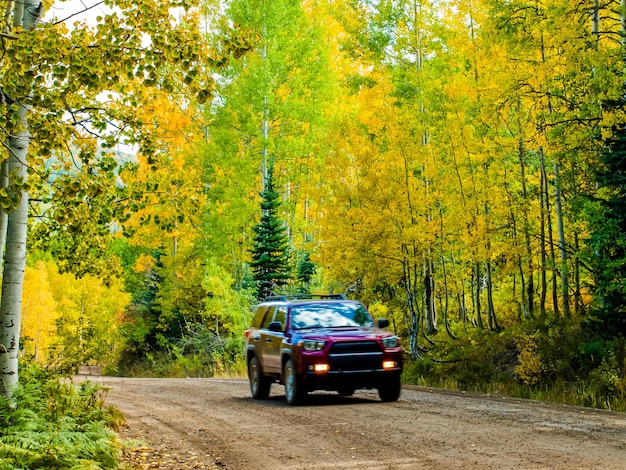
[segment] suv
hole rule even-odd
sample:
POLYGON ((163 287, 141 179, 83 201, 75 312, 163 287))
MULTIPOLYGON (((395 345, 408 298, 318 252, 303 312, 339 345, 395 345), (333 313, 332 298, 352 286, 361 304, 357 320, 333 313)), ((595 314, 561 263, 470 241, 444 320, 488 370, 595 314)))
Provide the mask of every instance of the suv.
POLYGON ((316 390, 333 390, 344 396, 352 395, 356 389, 377 389, 382 402, 396 401, 400 396, 403 359, 398 337, 382 329, 388 327, 388 321, 384 319, 375 320, 360 302, 348 300, 342 295, 316 295, 312 296, 298 296, 291 299, 284 297, 270 297, 258 305, 250 328, 245 331, 245 351, 252 397, 256 399, 268 398, 272 382, 284 384, 287 403, 293 406, 304 401, 308 392, 316 390))

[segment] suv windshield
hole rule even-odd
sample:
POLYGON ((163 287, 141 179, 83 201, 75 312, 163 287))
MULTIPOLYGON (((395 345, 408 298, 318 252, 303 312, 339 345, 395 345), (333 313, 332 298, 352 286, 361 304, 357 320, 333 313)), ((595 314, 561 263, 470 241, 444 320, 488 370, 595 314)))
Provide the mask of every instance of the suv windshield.
POLYGON ((292 329, 317 328, 350 327, 373 327, 374 323, 371 317, 362 305, 358 303, 309 303, 302 305, 296 305, 292 307, 292 329))

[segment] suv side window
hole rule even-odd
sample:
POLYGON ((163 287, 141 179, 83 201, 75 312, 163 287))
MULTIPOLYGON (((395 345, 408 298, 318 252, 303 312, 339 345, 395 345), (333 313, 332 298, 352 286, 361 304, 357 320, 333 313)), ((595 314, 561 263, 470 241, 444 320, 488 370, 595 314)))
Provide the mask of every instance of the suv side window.
POLYGON ((285 306, 279 306, 277 309, 274 320, 272 321, 277 321, 281 323, 283 330, 285 329, 285 328, 287 309, 285 306))
POLYGON ((259 306, 256 311, 252 321, 251 326, 255 328, 260 328, 264 318, 266 311, 267 313, 268 307, 266 306, 259 306))
POLYGON ((272 320, 273 319, 276 308, 277 307, 273 306, 271 307, 270 307, 264 319, 261 329, 268 329, 269 325, 269 324, 272 320))

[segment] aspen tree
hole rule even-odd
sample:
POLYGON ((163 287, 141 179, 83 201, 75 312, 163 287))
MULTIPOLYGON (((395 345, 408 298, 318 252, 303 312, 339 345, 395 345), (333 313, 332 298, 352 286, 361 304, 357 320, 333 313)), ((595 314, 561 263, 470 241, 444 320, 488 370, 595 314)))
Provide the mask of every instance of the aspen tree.
MULTIPOLYGON (((30 81, 26 78, 25 83, 16 85, 10 92, 4 87, 3 95, 5 104, 9 109, 10 120, 14 123, 13 132, 7 136, 6 145, 8 152, 8 172, 22 185, 16 195, 17 202, 7 216, 6 231, 6 247, 0 247, 6 250, 2 270, 2 291, 0 303, 0 393, 10 398, 13 388, 18 384, 18 359, 21 328, 22 298, 25 263, 26 259, 26 246, 28 215, 28 193, 25 187, 27 183, 29 162, 28 157, 31 134, 28 125, 28 115, 32 107, 33 89, 29 89, 30 81)), ((16 29, 27 31, 33 30, 40 20, 44 9, 43 0, 26 0, 14 4, 12 25, 9 31, 16 29)), ((8 41, 20 41, 17 37, 8 41)))
MULTIPOLYGON (((58 187, 65 183, 63 194, 73 196, 71 205, 52 197, 48 202, 49 214, 66 228, 79 220, 97 200, 96 194, 87 193, 78 178, 69 178, 70 173, 80 174, 86 184, 90 179, 89 166, 114 174, 118 163, 105 151, 122 142, 137 146, 140 153, 147 155, 154 152, 155 131, 135 113, 143 105, 141 90, 154 86, 170 91, 174 75, 184 84, 189 99, 205 102, 211 93, 214 82, 206 67, 207 62, 227 61, 231 52, 240 54, 249 48, 249 38, 234 32, 224 40, 220 52, 210 53, 199 33, 193 2, 142 0, 107 0, 102 4, 110 9, 110 13, 99 15, 96 27, 80 22, 70 29, 64 20, 56 18, 42 20, 47 3, 36 0, 26 0, 22 2, 7 2, 3 32, 0 36, 4 59, 0 65, 3 111, 0 115, 0 124, 5 134, 5 155, 3 161, 8 161, 9 183, 0 190, 0 205, 8 215, 0 317, 0 392, 9 397, 18 380, 19 331, 30 190, 39 190, 50 171, 47 164, 58 166, 57 171, 65 176, 54 181, 58 187)), ((117 222, 116 207, 99 208, 103 226, 117 222)), ((92 241, 76 232, 74 238, 86 247, 92 241)), ((77 256, 73 259, 84 266, 89 262, 77 256)), ((121 207, 125 203, 113 200, 121 207)), ((123 207, 123 212, 134 208, 123 207)))

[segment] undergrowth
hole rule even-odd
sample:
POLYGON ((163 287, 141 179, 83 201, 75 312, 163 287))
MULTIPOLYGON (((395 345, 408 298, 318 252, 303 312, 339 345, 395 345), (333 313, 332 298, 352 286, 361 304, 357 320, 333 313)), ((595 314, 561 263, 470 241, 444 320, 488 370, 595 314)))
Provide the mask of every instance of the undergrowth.
POLYGON ((403 381, 408 384, 487 393, 566 404, 626 412, 626 347, 624 339, 603 340, 586 336, 580 326, 559 320, 543 319, 521 325, 514 325, 497 332, 466 330, 457 324, 454 332, 458 339, 453 340, 440 334, 430 339, 432 343, 420 359, 407 359, 403 381))
POLYGON ((111 469, 118 468, 122 445, 113 429, 124 420, 117 409, 105 406, 103 402, 104 389, 89 382, 74 384, 35 364, 22 364, 20 371, 20 384, 13 394, 12 401, 0 396, 0 470, 19 469, 111 469))
POLYGON ((104 371, 108 374, 131 377, 157 377, 161 378, 212 377, 220 378, 233 377, 240 377, 248 372, 243 358, 243 336, 232 336, 223 339, 202 324, 195 324, 186 330, 186 335, 174 343, 162 341, 158 349, 136 352, 135 354, 125 353, 114 368, 104 371))

